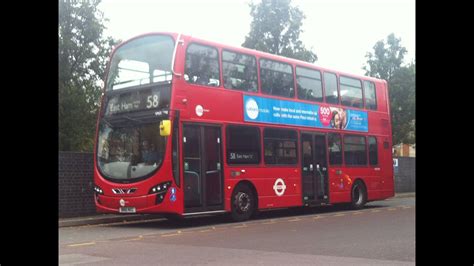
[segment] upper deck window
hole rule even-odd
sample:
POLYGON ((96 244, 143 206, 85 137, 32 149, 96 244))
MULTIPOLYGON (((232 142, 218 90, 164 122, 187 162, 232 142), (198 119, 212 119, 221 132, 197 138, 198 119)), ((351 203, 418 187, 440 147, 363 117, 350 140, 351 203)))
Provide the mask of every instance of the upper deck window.
POLYGON ((188 82, 201 85, 212 86, 220 86, 219 77, 219 71, 218 52, 216 48, 208 46, 193 43, 188 46, 186 54, 186 58, 184 79, 188 82))
POLYGON ((114 54, 111 63, 107 81, 107 90, 114 90, 154 83, 172 80, 171 67, 171 63, 174 46, 174 41, 170 36, 164 35, 152 35, 135 39, 119 47, 114 54))
POLYGON ((227 88, 244 91, 257 92, 257 70, 256 61, 255 57, 238 53, 227 51, 223 51, 222 55, 224 87, 227 88))
POLYGON ((326 102, 329 103, 335 104, 339 104, 339 96, 337 88, 337 79, 335 74, 331 73, 324 73, 324 78, 326 97, 326 102))
POLYGON ((288 64, 266 59, 260 59, 260 68, 261 88, 263 93, 268 94, 291 98, 294 97, 295 92, 294 87, 294 82, 292 66, 288 64))
POLYGON ((373 82, 368 81, 364 81, 364 87, 365 101, 365 105, 367 109, 377 110, 376 92, 375 85, 373 82))
POLYGON ((340 76, 340 81, 341 104, 347 106, 360 108, 364 107, 363 106, 362 85, 360 80, 352 78, 340 76))
POLYGON ((296 74, 298 94, 298 98, 301 99, 314 101, 321 102, 323 101, 322 88, 321 74, 319 71, 300 67, 296 67, 296 74))

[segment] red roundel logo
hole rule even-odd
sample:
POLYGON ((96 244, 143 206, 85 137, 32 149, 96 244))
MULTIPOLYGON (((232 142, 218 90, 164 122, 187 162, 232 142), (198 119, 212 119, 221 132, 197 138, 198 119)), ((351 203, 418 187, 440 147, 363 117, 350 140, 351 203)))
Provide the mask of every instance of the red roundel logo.
POLYGON ((331 115, 331 111, 329 107, 325 106, 320 106, 319 110, 319 114, 320 120, 323 126, 328 126, 330 125, 331 115))

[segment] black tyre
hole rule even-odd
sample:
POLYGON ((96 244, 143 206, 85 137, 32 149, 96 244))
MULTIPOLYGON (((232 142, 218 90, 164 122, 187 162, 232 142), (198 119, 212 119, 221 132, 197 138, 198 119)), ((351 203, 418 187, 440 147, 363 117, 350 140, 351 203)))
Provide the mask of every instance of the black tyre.
POLYGON ((367 201, 367 191, 365 185, 360 181, 356 181, 353 186, 351 192, 351 204, 350 204, 352 209, 359 209, 363 208, 367 201))
POLYGON ((252 215, 255 211, 256 207, 256 203, 255 196, 252 190, 249 186, 244 184, 239 184, 234 190, 231 200, 231 216, 233 220, 238 222, 248 220, 252 215))

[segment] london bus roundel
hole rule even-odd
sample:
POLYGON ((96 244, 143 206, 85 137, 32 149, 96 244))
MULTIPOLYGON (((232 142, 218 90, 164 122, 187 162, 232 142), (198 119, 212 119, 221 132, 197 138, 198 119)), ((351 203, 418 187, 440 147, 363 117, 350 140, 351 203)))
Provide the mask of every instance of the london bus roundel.
POLYGON ((284 193, 286 189, 286 187, 285 183, 282 178, 278 178, 275 182, 273 188, 277 196, 282 196, 284 193))

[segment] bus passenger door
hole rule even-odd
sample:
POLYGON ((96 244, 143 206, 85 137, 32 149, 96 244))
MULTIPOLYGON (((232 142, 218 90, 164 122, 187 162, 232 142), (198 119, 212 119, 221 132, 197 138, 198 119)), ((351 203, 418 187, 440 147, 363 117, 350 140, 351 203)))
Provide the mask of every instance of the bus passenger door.
POLYGON ((306 203, 315 200, 315 178, 314 173, 313 150, 313 144, 312 135, 306 134, 301 134, 301 141, 302 145, 301 149, 302 153, 302 178, 303 198, 303 202, 306 203))
POLYGON ((328 194, 329 196, 328 189, 329 189, 328 182, 327 156, 326 139, 326 135, 319 134, 314 136, 314 156, 315 170, 317 186, 317 200, 321 202, 328 203, 328 194))
POLYGON ((183 125, 183 152, 184 186, 184 196, 185 212, 197 212, 223 209, 223 183, 222 166, 221 143, 221 131, 220 127, 211 126, 193 125, 183 125))
POLYGON ((328 174, 327 163, 326 140, 326 136, 322 134, 301 133, 302 171, 302 179, 303 201, 304 204, 315 205, 329 202, 328 193, 328 174))

